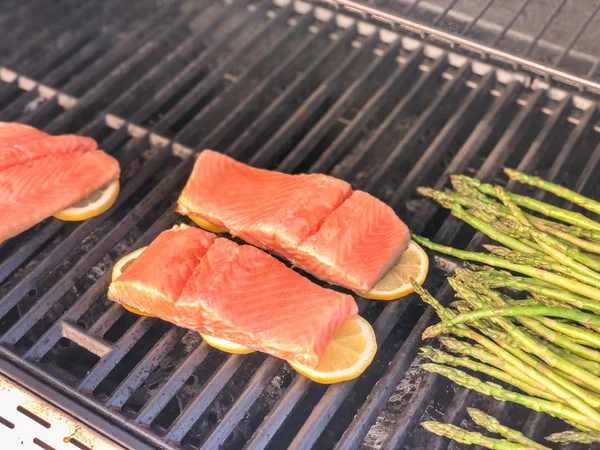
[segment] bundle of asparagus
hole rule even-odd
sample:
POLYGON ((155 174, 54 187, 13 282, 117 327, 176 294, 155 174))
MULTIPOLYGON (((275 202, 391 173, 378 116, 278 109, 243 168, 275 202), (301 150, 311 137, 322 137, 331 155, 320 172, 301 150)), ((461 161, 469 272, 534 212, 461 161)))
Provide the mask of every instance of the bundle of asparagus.
MULTIPOLYGON (((413 235, 414 240, 427 248, 481 265, 469 263, 449 280, 458 300, 445 307, 421 287, 413 283, 416 292, 435 309, 442 322, 425 330, 423 339, 437 337, 448 352, 429 347, 421 348, 422 355, 433 362, 422 365, 425 370, 438 373, 463 386, 503 401, 510 401, 562 419, 577 430, 547 436, 552 442, 600 442, 600 224, 584 215, 531 198, 507 192, 499 186, 493 186, 465 176, 453 176, 451 180, 454 190, 439 191, 419 187, 420 193, 437 201, 455 216, 502 245, 484 245, 489 253, 470 252, 436 244, 425 238, 413 235), (468 374, 457 367, 483 374, 515 387, 514 391, 468 374), (525 297, 517 300, 506 293, 517 291, 525 293, 525 297)), ((513 180, 543 189, 570 201, 596 214, 600 214, 600 203, 550 182, 507 169, 506 174, 513 180)), ((520 448, 503 443, 493 448, 520 448)))

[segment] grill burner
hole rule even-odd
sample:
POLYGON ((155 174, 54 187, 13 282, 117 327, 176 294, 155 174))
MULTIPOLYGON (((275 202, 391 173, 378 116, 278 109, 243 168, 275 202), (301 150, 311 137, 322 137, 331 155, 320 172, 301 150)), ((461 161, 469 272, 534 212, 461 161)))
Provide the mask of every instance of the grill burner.
MULTIPOLYGON (((228 355, 209 348, 197 335, 154 319, 135 316, 105 298, 112 265, 120 256, 147 243, 182 217, 173 212, 174 203, 189 174, 195 151, 210 146, 257 166, 289 172, 327 172, 375 194, 392 205, 412 230, 448 244, 477 247, 483 239, 427 201, 413 196, 416 185, 445 186, 449 173, 468 172, 488 181, 503 182, 502 166, 533 171, 598 199, 600 184, 594 181, 600 162, 600 130, 595 99, 561 89, 522 74, 498 68, 310 4, 286 1, 190 2, 138 2, 131 9, 120 2, 5 2, 0 22, 0 120, 17 120, 53 133, 81 133, 97 139, 101 148, 118 158, 123 169, 123 189, 113 210, 80 224, 50 219, 0 247, 0 370, 130 448, 378 448, 443 449, 449 444, 415 426, 427 418, 460 424, 467 405, 476 405, 536 439, 560 428, 560 423, 514 405, 502 404, 449 384, 445 379, 418 370, 420 334, 435 318, 414 296, 390 303, 358 300, 363 315, 374 324, 380 348, 373 364, 360 379, 332 386, 319 386, 298 375, 280 360, 264 355, 228 355)), ((441 270, 432 270, 426 285, 444 302, 452 295, 441 270)), ((440 268, 448 262, 434 257, 440 268)))

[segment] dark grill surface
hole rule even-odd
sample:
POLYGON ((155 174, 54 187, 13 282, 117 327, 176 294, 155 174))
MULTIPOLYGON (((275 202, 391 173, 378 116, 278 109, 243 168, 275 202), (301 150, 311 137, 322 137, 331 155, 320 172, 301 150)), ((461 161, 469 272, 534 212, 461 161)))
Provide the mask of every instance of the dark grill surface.
MULTIPOLYGON (((460 424, 467 405, 477 405, 536 439, 562 427, 560 423, 517 406, 499 403, 453 386, 440 377, 421 372, 417 355, 422 330, 435 319, 414 295, 395 302, 358 301, 363 315, 374 325, 380 349, 374 362, 360 379, 326 387, 299 376, 282 361, 262 354, 230 355, 209 348, 197 335, 153 318, 136 317, 105 297, 112 265, 120 256, 148 243, 163 230, 184 219, 174 212, 174 203, 189 174, 195 153, 208 146, 260 167, 290 172, 325 172, 344 179, 392 204, 412 230, 448 244, 477 248, 483 239, 427 201, 414 196, 417 185, 445 186, 449 173, 465 172, 489 181, 504 182, 503 165, 537 173, 599 199, 600 126, 595 98, 576 95, 539 81, 449 52, 301 2, 276 1, 102 2, 2 1, 0 13, 0 121, 14 120, 37 126, 50 133, 81 133, 97 139, 101 147, 119 159, 123 170, 122 191, 114 209, 80 224, 49 219, 0 247, 0 369, 12 374, 20 370, 50 387, 49 398, 65 397, 94 412, 80 417, 93 423, 101 418, 138 437, 134 448, 231 448, 448 449, 448 443, 417 428, 418 421, 432 418, 460 424)), ((444 302, 452 297, 442 270, 433 266, 426 285, 444 302)), ((432 265, 447 266, 447 261, 432 256, 432 265)))

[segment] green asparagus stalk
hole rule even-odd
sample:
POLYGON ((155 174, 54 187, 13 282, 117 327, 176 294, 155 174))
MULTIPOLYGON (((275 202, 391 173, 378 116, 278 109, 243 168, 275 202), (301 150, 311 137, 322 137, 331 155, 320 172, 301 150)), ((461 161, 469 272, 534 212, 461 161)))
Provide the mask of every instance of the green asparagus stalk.
POLYGON ((456 316, 455 318, 430 327, 423 332, 423 338, 431 338, 448 331, 446 330, 457 325, 466 323, 472 320, 490 317, 515 317, 519 316, 524 317, 546 316, 563 318, 582 323, 590 323, 600 327, 600 316, 597 316, 571 309, 542 306, 516 306, 518 307, 494 308, 488 308, 470 312, 472 313, 456 316))
POLYGON ((532 227, 531 223, 517 205, 514 204, 502 187, 496 185, 495 190, 497 196, 511 212, 516 219, 526 228, 525 233, 533 237, 542 250, 555 260, 579 272, 600 281, 600 275, 590 268, 600 269, 600 261, 595 260, 582 253, 576 248, 560 242, 548 235, 540 232, 532 227))
POLYGON ((451 247, 433 243, 428 239, 413 234, 413 240, 423 246, 432 250, 462 259, 478 262, 524 274, 550 283, 568 290, 575 293, 600 301, 600 290, 593 287, 544 270, 535 268, 522 264, 516 264, 498 257, 486 254, 455 249, 451 247))
POLYGON ((440 341, 445 348, 454 353, 476 359, 483 363, 494 367, 513 376, 537 391, 538 396, 548 399, 556 399, 557 397, 545 391, 543 386, 522 372, 516 367, 509 363, 504 359, 489 352, 484 349, 456 339, 448 336, 441 336, 440 341))
POLYGON ((476 271, 473 275, 480 281, 484 283, 491 288, 509 288, 521 291, 526 291, 535 295, 539 295, 560 301, 577 308, 587 310, 595 313, 600 314, 600 302, 595 301, 557 288, 553 285, 549 283, 545 283, 533 278, 520 277, 516 276, 504 276, 500 270, 493 273, 486 271, 479 274, 476 271))
POLYGON ((492 239, 501 243, 514 250, 530 255, 537 255, 542 258, 545 256, 536 249, 522 243, 522 242, 496 230, 488 224, 467 213, 461 206, 456 205, 451 208, 452 214, 485 234, 492 239))
POLYGON ((536 450, 540 448, 529 445, 525 445, 511 442, 506 440, 495 439, 487 437, 477 432, 472 432, 466 431, 454 425, 431 421, 420 423, 426 430, 437 435, 449 438, 460 443, 475 445, 480 445, 489 449, 502 450, 536 450))
MULTIPOLYGON (((572 230, 566 231, 560 229, 553 225, 549 225, 539 220, 532 220, 532 224, 539 230, 558 238, 588 252, 596 254, 600 254, 600 244, 598 243, 583 239, 582 237, 590 236, 589 233, 584 232, 576 233, 572 230)), ((600 232, 597 232, 597 239, 600 239, 600 232)))
MULTIPOLYGON (((518 317, 518 319, 524 326, 547 339, 549 341, 574 353, 579 356, 593 361, 600 360, 600 352, 586 347, 589 341, 584 341, 582 346, 579 341, 575 342, 574 340, 582 336, 586 337, 590 340, 593 340, 595 336, 600 336, 586 330, 576 328, 572 330, 571 326, 560 324, 556 321, 547 317, 542 317, 535 319, 527 317, 518 317), (565 330, 577 336, 569 338, 562 335, 558 330, 565 330)), ((451 285, 459 292, 463 292, 464 288, 459 283, 464 283, 474 290, 478 292, 488 299, 494 300, 486 306, 503 307, 508 306, 508 303, 499 292, 489 289, 482 283, 473 278, 469 272, 461 269, 457 269, 456 274, 456 279, 450 280, 451 285)), ((486 304, 478 304, 478 307, 485 308, 486 304)), ((470 295, 467 291, 465 295, 470 295)))
MULTIPOLYGON (((600 414, 583 399, 589 393, 583 392, 563 378, 529 355, 518 348, 509 345, 506 350, 494 342, 465 326, 461 325, 452 330, 456 336, 469 339, 482 346, 492 353, 505 360, 526 375, 540 384, 539 388, 562 399, 563 403, 571 406, 588 417, 600 427, 600 414)), ((428 304, 434 308, 442 320, 452 319, 455 315, 446 309, 430 294, 413 280, 410 281, 416 293, 428 304)))
POLYGON ((569 266, 583 271, 581 272, 600 279, 600 275, 594 270, 600 270, 600 261, 583 252, 573 245, 569 245, 531 227, 513 222, 503 222, 507 228, 511 228, 523 235, 528 235, 533 237, 540 248, 546 252, 554 250, 551 256, 562 264, 566 264, 565 261, 572 260, 569 266), (574 263, 575 262, 585 265, 583 268, 574 263), (552 256, 558 254, 555 252, 561 252, 556 256, 552 256))
POLYGON ((508 401, 522 405, 538 412, 544 412, 555 417, 568 420, 579 427, 583 427, 583 431, 594 430, 600 430, 599 424, 586 415, 560 403, 540 399, 519 393, 507 390, 494 383, 484 382, 460 370, 433 363, 425 363, 420 367, 429 372, 437 373, 448 378, 463 387, 474 390, 484 395, 491 396, 501 401, 508 401))
POLYGON ((539 343, 541 345, 545 345, 555 353, 556 353, 573 364, 577 365, 587 370, 591 373, 595 375, 600 376, 600 363, 593 361, 588 360, 575 355, 567 350, 544 341, 543 342, 540 338, 539 343))
POLYGON ((559 398, 553 395, 537 389, 526 382, 524 382, 512 376, 508 373, 491 366, 470 359, 465 357, 456 357, 439 350, 427 346, 420 349, 421 355, 437 364, 445 364, 456 367, 464 367, 473 371, 479 372, 492 377, 509 384, 532 396, 544 398, 548 400, 560 402, 559 398))
MULTIPOLYGON (((570 337, 581 345, 591 346, 596 348, 600 348, 600 334, 593 332, 589 330, 571 325, 548 318, 544 318, 542 322, 546 327, 570 337)), ((600 361, 600 352, 594 352, 594 356, 590 356, 588 359, 598 361, 600 361)))
POLYGON ((518 431, 509 428, 503 425, 495 418, 476 408, 466 408, 469 415, 475 423, 493 433, 497 433, 510 441, 534 448, 538 450, 551 450, 548 448, 531 440, 518 431))
MULTIPOLYGON (((580 227, 587 230, 600 231, 600 225, 594 221, 581 214, 551 205, 525 196, 509 193, 511 200, 518 205, 527 209, 538 212, 557 220, 580 227)), ((482 183, 475 179, 470 178, 469 180, 478 183, 478 190, 488 195, 495 196, 495 188, 491 185, 482 183)))
POLYGON ((551 442, 554 442, 562 444, 577 443, 589 444, 596 443, 600 442, 600 433, 587 432, 571 431, 563 431, 565 432, 555 433, 548 436, 545 439, 551 442))
MULTIPOLYGON (((537 368, 549 380, 553 383, 553 393, 556 393, 556 385, 560 386, 561 390, 565 389, 579 398, 569 400, 569 404, 581 411, 586 410, 595 417, 600 415, 594 408, 600 407, 600 398, 595 394, 584 389, 579 385, 589 385, 596 391, 600 385, 600 379, 577 366, 570 363, 544 346, 540 347, 530 334, 520 329, 509 320, 502 317, 495 316, 491 319, 501 327, 525 350, 538 357, 548 365, 568 375, 568 378, 551 370, 544 371, 544 367, 539 365, 536 360, 513 345, 508 347, 507 350, 521 360, 537 368), (574 378, 575 382, 568 382, 574 378)), ((487 302, 477 293, 455 278, 448 281, 462 298, 470 302, 475 308, 485 308, 487 302)), ((535 321, 531 321, 531 326, 535 325, 535 321)))
POLYGON ((513 180, 539 188, 552 193, 557 196, 570 201, 578 205, 583 208, 600 215, 600 202, 588 198, 576 192, 551 182, 547 181, 535 176, 531 176, 508 168, 504 170, 511 180, 513 180))

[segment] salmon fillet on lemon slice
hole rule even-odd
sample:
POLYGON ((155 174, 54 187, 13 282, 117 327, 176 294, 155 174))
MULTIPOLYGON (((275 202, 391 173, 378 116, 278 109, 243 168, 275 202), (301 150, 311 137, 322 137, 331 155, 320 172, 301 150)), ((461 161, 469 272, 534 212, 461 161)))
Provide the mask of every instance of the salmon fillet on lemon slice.
POLYGON ((306 174, 294 175, 254 168, 214 151, 204 150, 198 158, 191 175, 179 198, 177 211, 188 216, 203 228, 225 230, 249 243, 282 256, 298 267, 329 283, 347 288, 362 295, 369 292, 399 260, 410 239, 409 230, 390 207, 366 192, 354 191, 348 183, 330 176, 319 174, 306 174))
MULTIPOLYGON (((311 368, 301 364, 291 362, 292 367, 300 373, 317 382, 327 384, 353 379, 361 375, 370 364, 377 350, 377 344, 372 327, 361 316, 357 316, 348 320, 340 327, 330 343, 326 347, 317 367, 311 368)), ((253 349, 225 339, 204 334, 200 334, 207 344, 224 352, 236 354, 246 354, 254 352, 253 349)), ((116 280, 148 247, 142 247, 122 257, 114 266, 112 276, 112 281, 116 280)), ((139 315, 150 316, 150 314, 124 305, 128 311, 139 315)))
POLYGON ((175 229, 163 232, 109 287, 109 298, 141 312, 167 320, 177 325, 197 331, 205 336, 223 339, 244 347, 260 351, 313 368, 318 364, 327 346, 343 324, 357 315, 357 307, 353 297, 318 286, 259 249, 248 245, 240 245, 198 229, 181 225, 175 229), (178 234, 177 240, 190 236, 184 249, 171 243, 173 232, 178 234), (203 235, 215 241, 209 242, 199 238, 203 235))
POLYGON ((50 216, 57 214, 68 220, 82 220, 104 212, 114 203, 119 191, 119 181, 120 168, 116 159, 97 149, 97 144, 93 139, 72 135, 51 136, 27 125, 0 122, 0 243, 22 232, 50 216), (88 197, 85 207, 77 206, 75 214, 72 207, 88 197))

